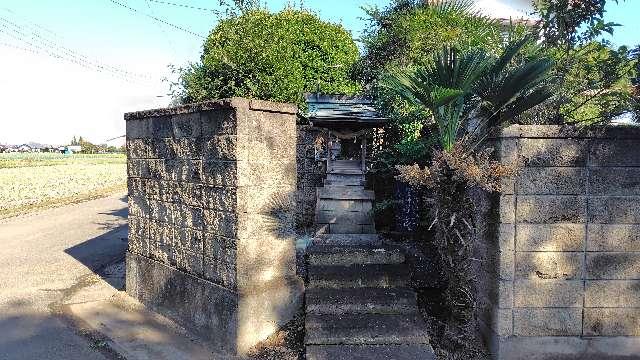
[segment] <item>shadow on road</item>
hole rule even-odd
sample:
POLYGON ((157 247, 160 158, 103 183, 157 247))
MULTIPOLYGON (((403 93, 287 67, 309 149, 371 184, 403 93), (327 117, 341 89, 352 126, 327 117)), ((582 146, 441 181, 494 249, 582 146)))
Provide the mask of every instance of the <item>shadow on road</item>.
MULTIPOLYGON (((124 269, 114 270, 120 267, 119 264, 124 262, 125 254, 127 249, 128 225, 123 225, 119 221, 100 224, 105 231, 104 233, 77 245, 66 249, 64 252, 80 262, 115 288, 122 288, 122 283, 120 277, 124 278, 124 269)), ((125 219, 129 216, 127 206, 104 214, 111 215, 119 219, 125 219)), ((126 203, 126 196, 122 199, 126 203)))

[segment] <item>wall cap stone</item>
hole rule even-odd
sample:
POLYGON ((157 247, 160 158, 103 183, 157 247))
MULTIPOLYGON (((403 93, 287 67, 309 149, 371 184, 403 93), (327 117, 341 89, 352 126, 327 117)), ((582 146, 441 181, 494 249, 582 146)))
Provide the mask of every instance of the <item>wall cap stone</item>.
POLYGON ((124 120, 138 120, 146 118, 166 116, 193 113, 203 111, 236 108, 247 108, 251 110, 263 111, 287 114, 297 114, 298 110, 297 106, 292 104, 272 102, 261 100, 254 100, 234 97, 236 98, 230 98, 217 100, 213 100, 197 103, 189 104, 173 107, 153 109, 126 113, 124 115, 124 120))
POLYGON ((612 125, 588 127, 579 127, 568 125, 512 125, 503 129, 497 134, 493 138, 583 138, 640 139, 640 126, 630 125, 612 125))

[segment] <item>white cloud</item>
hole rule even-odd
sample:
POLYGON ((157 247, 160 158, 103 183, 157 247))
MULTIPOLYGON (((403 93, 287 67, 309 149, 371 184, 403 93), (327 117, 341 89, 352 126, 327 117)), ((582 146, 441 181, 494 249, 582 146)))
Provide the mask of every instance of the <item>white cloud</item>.
POLYGON ((485 14, 495 18, 514 19, 522 19, 520 18, 528 19, 532 18, 531 14, 533 10, 532 0, 475 0, 475 8, 485 14))

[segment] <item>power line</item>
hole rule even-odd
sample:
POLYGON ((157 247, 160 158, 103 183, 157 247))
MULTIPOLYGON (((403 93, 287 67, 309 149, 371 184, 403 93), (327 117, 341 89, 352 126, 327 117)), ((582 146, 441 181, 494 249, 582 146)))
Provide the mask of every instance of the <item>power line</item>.
POLYGON ((152 15, 142 12, 127 5, 114 0, 108 0, 115 4, 125 8, 137 14, 142 15, 164 24, 173 28, 184 32, 203 39, 206 39, 206 37, 190 30, 177 25, 171 23, 167 21, 152 15))
POLYGON ((4 42, 0 42, 0 46, 2 46, 15 49, 20 50, 27 52, 29 52, 35 54, 43 54, 42 52, 32 49, 19 46, 17 46, 17 45, 4 42))
MULTIPOLYGON (((171 39, 167 33, 167 32, 160 24, 156 24, 160 30, 167 41, 168 44, 172 51, 174 56, 177 58, 177 53, 171 39)), ((153 10, 149 1, 150 0, 145 0, 145 2, 151 14, 155 16, 155 14, 153 10)))
MULTIPOLYGON (((42 36, 38 33, 30 30, 31 38, 46 46, 50 46, 62 51, 68 55, 86 63, 88 63, 102 70, 120 73, 125 76, 130 76, 143 79, 151 79, 151 76, 135 73, 93 60, 84 55, 74 51, 53 41, 42 36)), ((0 16, 0 20, 12 26, 15 29, 8 29, 23 36, 28 36, 26 33, 22 32, 25 28, 0 16)))
POLYGON ((207 8, 205 8, 194 6, 189 5, 170 2, 157 0, 148 0, 148 1, 160 4, 191 9, 198 10, 218 14, 221 12, 218 10, 207 8))
MULTIPOLYGON (((29 31, 25 27, 15 23, 0 16, 0 32, 14 39, 26 44, 31 48, 30 52, 45 54, 57 59, 73 63, 87 69, 99 72, 107 73, 120 79, 130 82, 148 82, 152 77, 134 73, 124 70, 92 60, 87 57, 46 38, 40 34, 33 30, 29 31), (27 40, 28 36, 32 39, 27 40)), ((16 47, 3 42, 3 45, 16 48, 20 47, 16 47)))

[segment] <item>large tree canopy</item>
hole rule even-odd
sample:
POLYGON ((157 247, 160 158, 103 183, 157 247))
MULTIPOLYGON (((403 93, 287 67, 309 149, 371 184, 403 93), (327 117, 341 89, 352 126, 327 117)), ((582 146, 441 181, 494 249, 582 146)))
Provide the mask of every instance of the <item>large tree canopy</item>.
POLYGON ((496 21, 473 10, 473 3, 468 0, 444 1, 404 0, 393 0, 386 9, 368 8, 369 25, 365 30, 362 39, 365 51, 358 67, 358 75, 365 82, 374 80, 379 74, 390 66, 398 66, 425 65, 431 61, 434 55, 440 52, 445 45, 454 46, 460 49, 483 48, 498 54, 503 44, 503 27, 496 21))
POLYGON ((358 60, 359 52, 350 34, 342 26, 322 21, 315 15, 304 10, 286 9, 275 14, 264 10, 250 10, 221 21, 212 31, 205 42, 201 61, 181 71, 181 76, 177 98, 183 103, 236 96, 291 103, 304 105, 303 92, 313 92, 353 94, 359 90, 358 85, 350 79, 353 64, 358 60))

